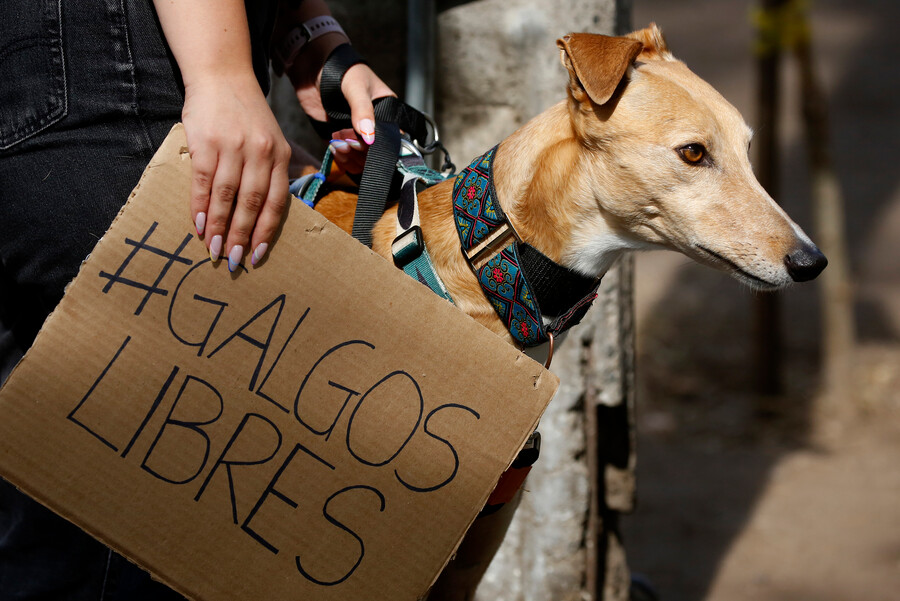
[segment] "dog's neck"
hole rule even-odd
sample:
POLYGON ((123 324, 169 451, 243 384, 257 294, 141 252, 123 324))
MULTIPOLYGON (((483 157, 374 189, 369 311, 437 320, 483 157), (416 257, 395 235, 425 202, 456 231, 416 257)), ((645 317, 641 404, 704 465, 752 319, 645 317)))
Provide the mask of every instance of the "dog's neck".
POLYGON ((524 240, 532 244, 553 260, 582 274, 593 277, 601 277, 623 252, 636 246, 612 229, 602 216, 602 198, 604 193, 598 182, 590 182, 591 174, 597 171, 588 164, 596 160, 596 151, 589 150, 578 138, 573 128, 568 106, 564 101, 541 113, 501 143, 494 164, 494 183, 501 205, 524 240))

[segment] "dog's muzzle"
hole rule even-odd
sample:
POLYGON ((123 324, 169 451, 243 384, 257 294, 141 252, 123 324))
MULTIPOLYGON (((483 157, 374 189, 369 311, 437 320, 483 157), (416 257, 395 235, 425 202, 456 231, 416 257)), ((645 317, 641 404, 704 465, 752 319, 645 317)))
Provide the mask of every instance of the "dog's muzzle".
POLYGON ((815 245, 807 244, 802 244, 784 257, 784 263, 791 278, 796 282, 802 282, 811 280, 817 277, 828 264, 827 258, 824 255, 815 245))

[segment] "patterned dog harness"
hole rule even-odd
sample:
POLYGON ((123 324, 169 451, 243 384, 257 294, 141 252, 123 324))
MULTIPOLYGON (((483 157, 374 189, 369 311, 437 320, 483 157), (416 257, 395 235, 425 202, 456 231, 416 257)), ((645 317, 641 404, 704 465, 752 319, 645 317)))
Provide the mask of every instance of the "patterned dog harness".
POLYGON ((453 194, 453 214, 464 257, 475 274, 485 295, 515 340, 525 346, 534 346, 552 340, 553 336, 578 323, 596 297, 600 279, 586 277, 556 263, 522 240, 500 206, 492 177, 492 165, 497 149, 496 145, 460 172, 455 180, 453 194), (545 317, 554 317, 547 323, 543 322, 545 317))

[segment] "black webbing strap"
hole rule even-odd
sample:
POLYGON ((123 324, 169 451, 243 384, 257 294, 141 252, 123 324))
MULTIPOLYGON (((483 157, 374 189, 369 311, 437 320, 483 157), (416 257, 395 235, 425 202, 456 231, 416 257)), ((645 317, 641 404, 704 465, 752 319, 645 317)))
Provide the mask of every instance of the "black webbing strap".
POLYGON ((352 236, 370 248, 372 244, 372 230, 375 224, 381 217, 385 209, 400 149, 400 129, 396 122, 388 121, 378 115, 379 109, 385 105, 381 103, 376 107, 375 134, 375 142, 369 147, 362 176, 352 231, 352 236))
MULTIPOLYGON (((350 115, 350 109, 341 90, 341 82, 346 72, 353 66, 360 63, 368 64, 355 50, 350 44, 346 43, 336 47, 328 57, 323 65, 320 83, 320 93, 323 106, 330 120, 345 120, 349 123, 350 115)), ((330 131, 323 138, 330 139, 330 131)))
POLYGON ((519 243, 518 250, 521 266, 541 311, 544 316, 559 316, 567 312, 584 298, 594 293, 600 280, 582 275, 555 262, 529 244, 519 243))
MULTIPOLYGON (((370 247, 372 242, 371 231, 377 221, 383 215, 391 186, 400 150, 401 129, 424 146, 428 135, 427 123, 423 114, 393 96, 374 100, 375 140, 369 149, 360 185, 359 195, 352 233, 355 238, 370 247)), ((364 61, 348 43, 334 49, 323 67, 320 88, 322 102, 329 120, 327 124, 313 121, 313 126, 321 137, 328 140, 335 129, 352 128, 350 109, 341 90, 341 80, 348 69, 354 65, 364 61)))
POLYGON ((521 267, 543 316, 547 317, 554 316, 553 321, 545 327, 548 333, 557 334, 579 323, 595 299, 600 280, 582 275, 555 262, 529 244, 519 242, 518 251, 521 267))
POLYGON ((597 291, 595 289, 579 301, 565 313, 557 317, 545 328, 547 332, 556 335, 578 324, 586 314, 597 296, 597 291))

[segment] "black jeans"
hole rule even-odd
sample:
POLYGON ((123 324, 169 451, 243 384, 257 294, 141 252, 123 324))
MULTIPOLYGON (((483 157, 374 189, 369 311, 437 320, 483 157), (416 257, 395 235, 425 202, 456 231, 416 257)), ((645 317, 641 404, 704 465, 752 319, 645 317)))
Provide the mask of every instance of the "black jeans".
MULTIPOLYGON (((0 380, 4 379, 15 362, 30 345, 44 320, 60 299, 64 289, 128 197, 152 155, 181 114, 183 91, 178 70, 166 46, 150 0, 1 0, 0 5, 0 323, 0 380)), ((11 485, 0 479, 0 601, 41 600, 118 600, 126 601, 183 599, 78 529, 16 491, 11 485)))

